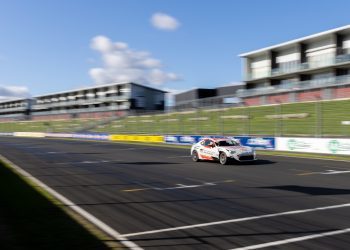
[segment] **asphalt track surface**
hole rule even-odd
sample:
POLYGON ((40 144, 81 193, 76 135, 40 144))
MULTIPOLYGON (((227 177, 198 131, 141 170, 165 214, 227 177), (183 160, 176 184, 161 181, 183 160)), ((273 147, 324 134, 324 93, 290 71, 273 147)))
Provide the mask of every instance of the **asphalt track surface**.
POLYGON ((191 161, 188 150, 177 148, 153 147, 154 146, 49 139, 11 138, 0 137, 0 153, 7 158, 79 206, 103 221, 140 247, 146 249, 254 249, 264 248, 271 249, 350 249, 350 163, 334 161, 267 156, 260 156, 258 162, 223 166, 217 163, 205 162, 195 163, 191 161))

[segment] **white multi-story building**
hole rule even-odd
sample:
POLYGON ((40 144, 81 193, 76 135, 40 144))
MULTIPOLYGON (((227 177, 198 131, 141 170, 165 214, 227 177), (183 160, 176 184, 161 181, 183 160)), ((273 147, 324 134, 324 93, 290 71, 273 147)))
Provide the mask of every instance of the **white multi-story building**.
POLYGON ((246 53, 240 55, 243 61, 244 80, 246 84, 246 88, 237 92, 240 97, 249 105, 256 105, 274 103, 304 101, 323 99, 332 99, 350 97, 350 25, 341 27, 287 42, 246 53))
POLYGON ((0 120, 2 121, 19 120, 23 120, 28 119, 28 114, 29 116, 32 101, 31 99, 27 99, 23 98, 25 99, 16 99, 4 101, 0 102, 0 120))
POLYGON ((3 114, 6 114, 6 117, 16 117, 17 120, 23 117, 28 117, 28 119, 37 120, 65 119, 76 118, 96 118, 120 116, 125 114, 129 110, 164 110, 165 95, 165 91, 134 83, 115 83, 113 84, 102 85, 74 90, 37 96, 30 100, 24 99, 15 101, 0 103, 0 120, 4 120, 3 114))

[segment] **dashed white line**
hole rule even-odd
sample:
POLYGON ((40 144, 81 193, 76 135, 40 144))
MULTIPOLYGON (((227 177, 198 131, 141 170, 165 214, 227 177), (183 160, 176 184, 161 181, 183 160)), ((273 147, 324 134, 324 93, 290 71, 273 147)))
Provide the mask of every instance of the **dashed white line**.
POLYGON ((184 226, 168 228, 140 232, 125 234, 121 235, 124 237, 130 237, 142 235, 161 233, 165 232, 174 231, 184 230, 196 228, 205 227, 224 224, 241 222, 246 221, 256 220, 274 217, 289 215, 300 214, 305 213, 325 210, 336 209, 347 207, 350 207, 350 203, 347 203, 343 204, 330 206, 320 207, 308 209, 299 210, 295 210, 284 212, 269 214, 257 216, 247 217, 228 220, 218 221, 206 223, 197 224, 184 226))
POLYGON ((326 170, 328 171, 320 174, 323 174, 328 175, 335 174, 339 174, 350 173, 350 171, 346 171, 334 170, 326 170))
POLYGON ((325 237, 337 235, 341 234, 350 233, 350 228, 346 228, 346 229, 332 231, 318 234, 309 235, 300 237, 277 241, 260 244, 237 248, 231 249, 232 250, 248 250, 259 249, 274 246, 282 245, 297 242, 308 240, 325 237))

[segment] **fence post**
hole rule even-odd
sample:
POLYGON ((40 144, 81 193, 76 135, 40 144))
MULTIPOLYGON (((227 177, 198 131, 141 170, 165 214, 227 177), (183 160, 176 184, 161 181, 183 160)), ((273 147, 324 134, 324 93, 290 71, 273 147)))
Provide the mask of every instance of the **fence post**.
POLYGON ((225 134, 225 120, 222 114, 220 115, 219 113, 221 112, 218 112, 218 116, 220 117, 218 117, 220 121, 221 135, 224 136, 225 134))
POLYGON ((318 100, 315 103, 315 120, 316 124, 315 137, 322 137, 322 125, 323 127, 322 118, 323 120, 322 113, 322 105, 321 98, 322 97, 318 96, 318 100))
POLYGON ((251 117, 250 116, 250 110, 248 105, 244 108, 246 109, 246 113, 245 111, 247 117, 246 122, 247 120, 246 124, 247 130, 247 134, 249 137, 251 132, 250 125, 251 127, 250 121, 251 117))

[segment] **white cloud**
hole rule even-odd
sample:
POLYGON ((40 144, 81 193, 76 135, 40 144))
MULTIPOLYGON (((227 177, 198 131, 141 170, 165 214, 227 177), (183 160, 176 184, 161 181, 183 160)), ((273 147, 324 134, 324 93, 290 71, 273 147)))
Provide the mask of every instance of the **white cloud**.
POLYGON ((151 20, 152 25, 156 28, 161 30, 165 30, 172 31, 177 29, 180 25, 180 24, 178 21, 178 20, 171 16, 164 13, 156 13, 152 15, 151 20))
POLYGON ((0 99, 1 101, 14 99, 19 98, 25 98, 30 96, 30 94, 28 88, 24 86, 1 86, 0 84, 0 99))
POLYGON ((98 84, 103 84, 115 82, 134 82, 143 84, 160 85, 167 82, 180 80, 180 77, 174 73, 169 73, 162 70, 163 66, 160 60, 153 58, 149 52, 133 50, 129 48, 128 44, 121 42, 114 43, 108 38, 104 36, 97 36, 92 39, 91 48, 99 52, 100 52, 103 64, 103 66, 99 68, 94 68, 90 69, 89 73, 93 80, 98 84))

